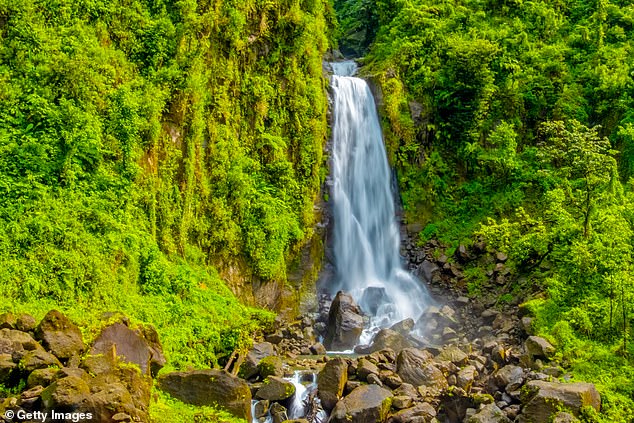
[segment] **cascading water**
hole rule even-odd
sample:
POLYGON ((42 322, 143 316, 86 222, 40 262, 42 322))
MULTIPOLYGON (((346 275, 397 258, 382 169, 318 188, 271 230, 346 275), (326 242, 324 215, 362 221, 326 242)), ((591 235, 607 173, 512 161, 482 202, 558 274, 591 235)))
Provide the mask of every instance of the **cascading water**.
POLYGON ((391 170, 388 163, 374 98, 367 83, 362 79, 354 77, 357 67, 354 61, 332 63, 334 74, 332 81, 334 108, 333 147, 331 170, 332 185, 331 190, 334 226, 333 244, 336 275, 331 287, 333 294, 340 290, 349 292, 365 312, 372 316, 370 325, 364 332, 360 343, 368 343, 376 330, 410 317, 416 320, 429 304, 429 297, 423 285, 403 267, 399 253, 400 239, 395 213, 394 196, 391 187, 391 170))

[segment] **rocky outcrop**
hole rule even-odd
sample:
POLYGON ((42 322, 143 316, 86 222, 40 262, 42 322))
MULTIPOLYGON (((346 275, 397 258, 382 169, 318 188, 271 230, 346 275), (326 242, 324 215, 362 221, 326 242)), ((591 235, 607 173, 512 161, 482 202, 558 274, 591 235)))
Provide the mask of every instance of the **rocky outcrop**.
POLYGON ((364 327, 364 322, 359 308, 350 295, 340 291, 337 294, 330 307, 325 342, 326 348, 330 350, 344 350, 351 349, 357 344, 364 327))
POLYGON ((536 423, 549 422, 552 416, 563 409, 572 412, 575 416, 579 416, 583 407, 592 407, 599 412, 601 405, 601 399, 600 395, 592 383, 559 383, 536 380, 527 383, 525 387, 522 399, 524 404, 523 410, 519 418, 519 423, 536 423))
POLYGON ((363 423, 374 422, 378 423, 385 422, 387 419, 391 404, 392 394, 389 390, 375 385, 362 385, 354 390, 348 395, 338 402, 332 412, 329 423, 363 423))
POLYGON ((210 370, 198 370, 183 372, 174 372, 163 375, 158 379, 158 386, 173 397, 190 404, 202 406, 209 405, 221 407, 231 412, 237 416, 251 421, 251 392, 247 383, 243 380, 223 370, 208 369, 210 370))

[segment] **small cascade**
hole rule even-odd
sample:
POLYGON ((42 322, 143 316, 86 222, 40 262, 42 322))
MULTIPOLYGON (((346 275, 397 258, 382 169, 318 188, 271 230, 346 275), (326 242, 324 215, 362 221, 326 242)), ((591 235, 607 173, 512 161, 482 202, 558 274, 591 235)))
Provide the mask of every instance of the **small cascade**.
MULTIPOLYGON (((313 372, 302 371, 296 370, 292 376, 284 379, 290 382, 295 386, 295 394, 282 405, 286 405, 288 419, 306 419, 310 423, 324 423, 328 420, 328 415, 321 407, 320 402, 316 395, 317 391, 317 374, 313 372)), ((253 423, 272 423, 273 419, 270 413, 260 419, 256 418, 257 400, 253 400, 251 405, 253 418, 253 423)))

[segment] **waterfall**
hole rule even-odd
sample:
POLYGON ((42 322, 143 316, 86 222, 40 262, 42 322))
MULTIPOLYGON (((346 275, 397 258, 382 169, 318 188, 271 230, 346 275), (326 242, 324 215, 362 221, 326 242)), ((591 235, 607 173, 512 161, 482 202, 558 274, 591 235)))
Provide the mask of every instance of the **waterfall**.
POLYGON ((400 247, 399 227, 396 219, 394 196, 391 185, 392 173, 388 163, 374 98, 367 83, 362 79, 353 76, 356 72, 356 65, 352 60, 332 64, 334 75, 332 79, 333 100, 334 104, 333 145, 331 168, 331 193, 334 225, 333 244, 336 275, 331 287, 334 295, 339 289, 350 293, 365 313, 371 315, 371 323, 362 336, 361 343, 369 342, 374 331, 410 317, 416 320, 428 305, 429 297, 422 283, 407 271, 403 266, 399 251, 400 247))

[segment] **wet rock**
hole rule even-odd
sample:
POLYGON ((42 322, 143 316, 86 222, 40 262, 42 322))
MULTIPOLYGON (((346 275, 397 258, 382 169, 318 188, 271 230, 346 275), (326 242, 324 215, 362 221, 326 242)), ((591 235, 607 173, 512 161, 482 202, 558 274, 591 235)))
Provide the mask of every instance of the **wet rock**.
POLYGON ((270 411, 273 423, 281 423, 288 420, 287 410, 285 407, 278 403, 273 403, 270 408, 270 411))
POLYGON ((582 407, 591 407, 600 412, 601 400, 600 395, 593 384, 587 383, 558 383, 535 380, 528 382, 522 396, 522 401, 524 405, 521 414, 518 418, 518 423, 541 422, 547 422, 554 415, 564 407, 575 415, 579 417, 582 407))
POLYGON ((439 389, 443 389, 448 386, 447 381, 442 372, 431 363, 429 354, 419 350, 409 348, 402 351, 397 358, 397 373, 403 381, 411 384, 415 386, 432 386, 439 389))
POLYGON ((499 407, 494 404, 489 404, 483 406, 478 412, 467 419, 465 423, 511 423, 511 421, 506 415, 499 407))
POLYGON ((343 358, 335 358, 328 361, 318 375, 318 395, 324 408, 328 412, 333 409, 343 394, 346 385, 348 374, 348 364, 343 358))
POLYGON ((254 408, 253 417, 257 419, 264 417, 268 414, 270 403, 268 400, 260 400, 255 403, 253 410, 254 408))
POLYGON ((390 329, 381 329, 375 336, 375 337, 370 348, 370 352, 374 352, 386 349, 390 349, 398 353, 405 348, 409 348, 413 345, 400 333, 390 329))
POLYGON ((174 372, 161 375, 158 380, 158 384, 161 389, 176 398, 187 403, 200 406, 211 405, 223 408, 238 416, 251 422, 251 393, 248 385, 245 381, 222 370, 209 369, 211 370, 197 370, 185 372, 174 372))
POLYGON ((255 396, 259 399, 263 399, 271 401, 283 401, 293 396, 296 390, 295 386, 290 382, 280 377, 274 376, 270 376, 265 379, 263 384, 257 392, 255 396))
POLYGON ((318 342, 318 343, 313 344, 310 348, 311 353, 314 355, 324 355, 328 352, 327 351, 323 344, 322 344, 318 342))
POLYGON ((554 347, 545 339, 541 337, 535 336, 530 336, 525 342, 525 347, 527 352, 531 357, 536 358, 544 358, 548 359, 552 358, 556 351, 554 347))
POLYGON ((247 380, 259 375, 258 365, 263 358, 277 354, 276 353, 273 344, 269 342, 255 343, 247 354, 244 361, 240 367, 239 376, 247 380))
POLYGON ((362 306, 363 310, 372 315, 376 315, 379 306, 389 302, 389 298, 384 287, 367 287, 363 292, 360 302, 361 307, 362 306))
POLYGON ((390 326, 390 330, 397 332, 403 336, 407 336, 413 329, 415 325, 415 321, 411 318, 408 318, 399 322, 398 322, 391 327, 390 326))
POLYGON ((364 321, 359 309, 350 295, 340 291, 337 294, 330 308, 327 332, 325 343, 326 348, 330 350, 344 350, 353 348, 357 344, 364 327, 364 321))
POLYGON ((426 402, 424 402, 413 407, 401 410, 395 413, 388 419, 388 423, 410 423, 418 421, 421 422, 431 422, 436 416, 436 412, 433 406, 426 402))
POLYGON ((329 423, 381 423, 386 421, 390 409, 392 394, 389 390, 376 385, 362 385, 338 402, 332 412, 329 423))
POLYGON ((85 347, 81 332, 77 325, 71 322, 70 319, 57 310, 52 310, 47 313, 38 326, 36 330, 36 338, 41 340, 43 346, 58 358, 64 360, 71 358, 74 355, 79 355, 84 351, 85 347))

